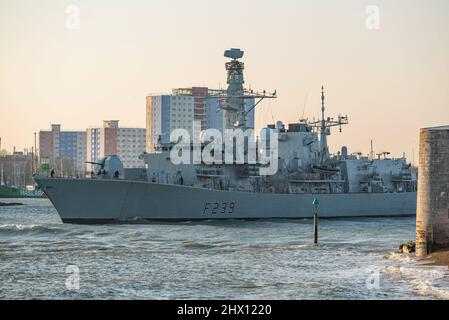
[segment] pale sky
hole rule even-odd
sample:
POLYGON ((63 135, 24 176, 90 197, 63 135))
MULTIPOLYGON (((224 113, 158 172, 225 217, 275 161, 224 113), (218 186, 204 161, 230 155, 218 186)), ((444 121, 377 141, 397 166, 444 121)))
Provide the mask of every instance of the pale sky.
POLYGON ((279 99, 262 103, 257 112, 256 123, 259 127, 275 119, 286 123, 296 121, 303 114, 310 119, 320 114, 320 86, 325 85, 328 116, 348 115, 350 123, 341 134, 335 129, 329 141, 332 152, 347 144, 350 152, 369 152, 371 138, 376 152, 389 151, 400 157, 404 151, 411 162, 414 148, 416 163, 419 127, 449 124, 449 0, 347 0, 343 1, 327 0, 226 0, 126 0, 0 0, 0 135, 3 147, 11 151, 14 145, 19 149, 33 146, 33 132, 49 128, 51 123, 61 123, 63 129, 84 130, 87 126, 100 125, 103 119, 119 119, 122 126, 145 127, 145 96, 149 93, 165 93, 176 87, 199 86, 224 87, 226 82, 223 51, 233 46, 245 50, 246 84, 255 89, 277 90, 279 99), (73 4, 80 8, 80 30, 66 29, 67 6, 73 4), (372 31, 366 27, 368 5, 379 6, 380 28, 372 31), (304 102, 308 95, 305 111, 304 102))

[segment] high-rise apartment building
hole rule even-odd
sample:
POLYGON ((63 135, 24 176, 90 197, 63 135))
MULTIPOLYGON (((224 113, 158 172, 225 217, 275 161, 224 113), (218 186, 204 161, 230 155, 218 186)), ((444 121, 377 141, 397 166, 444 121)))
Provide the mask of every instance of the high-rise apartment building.
POLYGON ((65 172, 72 173, 81 173, 85 172, 86 152, 86 131, 61 131, 61 124, 53 124, 50 132, 41 130, 39 133, 39 158, 41 163, 48 162, 51 166, 63 169, 65 163, 65 172))
MULTIPOLYGON (((87 129, 87 153, 89 162, 98 162, 101 158, 112 155, 117 155, 122 161, 125 168, 135 168, 144 167, 144 162, 138 158, 145 151, 146 145, 146 128, 123 128, 119 127, 119 121, 115 120, 105 120, 102 127, 90 128, 87 129)), ((93 165, 88 163, 88 171, 93 171, 93 165)))

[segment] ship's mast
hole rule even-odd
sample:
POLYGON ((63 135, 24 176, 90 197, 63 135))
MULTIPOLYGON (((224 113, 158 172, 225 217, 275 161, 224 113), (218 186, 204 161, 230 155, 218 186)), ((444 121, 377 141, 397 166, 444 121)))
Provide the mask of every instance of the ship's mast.
POLYGON ((348 117, 339 115, 337 119, 331 118, 330 117, 326 118, 325 115, 325 103, 324 86, 322 86, 321 97, 321 120, 314 121, 308 123, 310 127, 314 128, 318 132, 320 133, 320 146, 319 148, 320 152, 319 161, 322 166, 329 158, 329 151, 327 141, 327 135, 330 135, 330 128, 335 126, 339 126, 341 131, 341 126, 347 124, 348 124, 348 117))
POLYGON ((233 129, 236 127, 246 128, 245 104, 244 95, 244 90, 243 86, 244 82, 244 77, 243 73, 244 67, 244 63, 236 60, 243 57, 244 52, 239 49, 232 49, 225 52, 225 57, 231 58, 233 60, 225 64, 227 72, 227 82, 228 86, 226 103, 227 107, 225 110, 225 129, 233 129))
POLYGON ((326 126, 325 113, 325 101, 324 90, 324 86, 322 86, 321 99, 321 112, 322 114, 320 132, 320 162, 323 163, 329 158, 329 152, 327 142, 327 137, 328 131, 326 126))
POLYGON ((253 90, 245 90, 243 86, 244 84, 244 63, 239 61, 245 53, 239 49, 234 48, 225 51, 224 56, 233 60, 226 63, 225 65, 227 73, 227 81, 228 87, 226 93, 226 98, 224 103, 220 105, 220 109, 224 111, 224 129, 234 129, 239 128, 243 130, 247 129, 246 119, 248 114, 265 98, 276 98, 277 94, 275 90, 272 94, 266 94, 265 90, 261 93, 254 92, 253 90), (247 109, 245 99, 258 99, 253 106, 247 109))

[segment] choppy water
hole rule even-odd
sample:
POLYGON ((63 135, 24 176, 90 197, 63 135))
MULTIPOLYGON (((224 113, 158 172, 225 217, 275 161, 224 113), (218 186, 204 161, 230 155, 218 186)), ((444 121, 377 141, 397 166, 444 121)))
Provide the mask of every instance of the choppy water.
POLYGON ((99 226, 62 225, 56 212, 47 200, 20 200, 27 205, 20 207, 0 207, 0 299, 7 299, 123 299, 201 299, 205 298, 224 299, 449 299, 449 280, 447 268, 427 267, 419 264, 410 257, 391 254, 397 245, 414 238, 414 218, 369 218, 320 220, 320 246, 312 245, 312 220, 232 221, 99 226), (72 265, 79 267, 79 290, 67 290, 66 281, 73 269, 65 270, 72 265))

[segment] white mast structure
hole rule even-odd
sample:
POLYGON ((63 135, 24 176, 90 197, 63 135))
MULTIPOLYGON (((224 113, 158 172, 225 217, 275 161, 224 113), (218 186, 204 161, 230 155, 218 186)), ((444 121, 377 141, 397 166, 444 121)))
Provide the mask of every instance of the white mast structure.
POLYGON ((329 151, 327 141, 327 135, 330 134, 330 130, 326 128, 325 111, 325 101, 324 90, 324 86, 322 86, 321 99, 321 111, 322 119, 321 117, 320 138, 320 159, 321 163, 324 163, 329 157, 329 151))
POLYGON ((276 91, 268 95, 267 95, 265 90, 261 93, 254 92, 253 90, 245 90, 243 86, 244 82, 244 77, 243 73, 244 67, 244 63, 237 60, 243 58, 244 52, 239 49, 234 48, 225 51, 224 56, 233 60, 225 64, 227 72, 227 81, 228 87, 226 93, 226 98, 224 103, 219 108, 224 111, 224 122, 223 129, 234 129, 239 128, 243 130, 247 128, 246 119, 248 114, 265 98, 276 98, 277 96, 276 91), (252 107, 247 110, 245 108, 245 99, 252 99, 251 98, 260 99, 252 107))
POLYGON ((327 136, 331 134, 330 128, 335 126, 339 126, 340 133, 342 130, 342 125, 348 124, 348 117, 339 115, 337 119, 331 118, 330 117, 326 118, 325 115, 325 103, 324 86, 322 86, 321 97, 321 120, 311 122, 308 124, 320 133, 320 164, 323 165, 329 158, 329 150, 327 142, 327 136))

